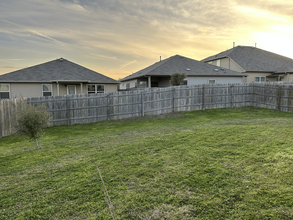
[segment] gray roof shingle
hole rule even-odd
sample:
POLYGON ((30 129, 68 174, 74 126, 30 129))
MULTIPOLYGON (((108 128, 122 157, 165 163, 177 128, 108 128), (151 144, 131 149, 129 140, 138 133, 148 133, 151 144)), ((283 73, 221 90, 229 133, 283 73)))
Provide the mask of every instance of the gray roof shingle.
POLYGON ((111 83, 118 84, 119 82, 111 78, 91 70, 62 58, 44 63, 30 67, 8 73, 0 76, 0 82, 39 82, 62 81, 87 81, 95 83, 107 83, 105 84, 111 83))
POLYGON ((184 73, 188 76, 238 76, 240 77, 248 75, 242 73, 212 65, 198 61, 185 57, 178 55, 173 56, 158 62, 122 79, 119 81, 125 81, 145 76, 171 76, 174 72, 184 73))
POLYGON ((223 58, 229 57, 233 60, 247 72, 254 72, 252 71, 261 72, 274 72, 278 73, 285 72, 293 72, 293 59, 283 56, 267 51, 255 47, 243 46, 238 46, 228 50, 201 60, 203 62, 207 62, 223 58))

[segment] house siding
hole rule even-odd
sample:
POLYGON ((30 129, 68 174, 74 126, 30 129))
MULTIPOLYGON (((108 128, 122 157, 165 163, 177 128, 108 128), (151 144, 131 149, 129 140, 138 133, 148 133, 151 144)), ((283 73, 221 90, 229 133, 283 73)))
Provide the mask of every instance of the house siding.
POLYGON ((187 85, 205 84, 208 84, 209 80, 216 80, 216 83, 242 83, 243 81, 243 77, 222 77, 214 76, 210 76, 208 77, 188 77, 184 80, 187 80, 187 85))
MULTIPOLYGON (((255 82, 255 77, 261 77, 265 76, 264 77, 272 75, 271 73, 267 73, 253 72, 249 72, 245 74, 248 74, 247 79, 247 83, 251 83, 255 82)), ((276 79, 274 78, 266 78, 266 81, 276 81, 276 79)))
MULTIPOLYGON (((42 84, 44 83, 9 83, 10 85, 10 98, 16 98, 25 97, 23 98, 32 97, 38 97, 42 96, 42 84)), ((53 95, 54 93, 54 87, 53 89, 53 95)))
MULTIPOLYGON (((43 96, 42 91, 42 84, 52 84, 52 88, 53 96, 58 96, 57 85, 56 83, 46 82, 42 82, 44 83, 8 83, 6 84, 10 84, 10 98, 18 98, 22 97, 26 98, 33 97, 39 97, 43 96)), ((82 90, 81 92, 81 87, 79 83, 77 86, 76 84, 76 94, 87 94, 87 84, 83 84, 82 86, 82 90)), ((105 92, 117 92, 117 84, 104 84, 105 86, 105 92)), ((67 86, 64 85, 59 83, 59 94, 60 96, 65 95, 67 95, 67 86)), ((100 83, 96 83, 94 84, 98 84, 100 83)))
MULTIPOLYGON (((239 72, 245 72, 245 70, 238 65, 235 61, 230 58, 226 57, 226 58, 219 59, 220 61, 220 67, 227 68, 225 69, 229 69, 239 72)), ((209 61, 205 62, 208 63, 212 62, 211 64, 216 66, 217 64, 217 60, 213 60, 215 61, 209 61)))
POLYGON ((117 92, 117 84, 105 84, 105 92, 117 92))

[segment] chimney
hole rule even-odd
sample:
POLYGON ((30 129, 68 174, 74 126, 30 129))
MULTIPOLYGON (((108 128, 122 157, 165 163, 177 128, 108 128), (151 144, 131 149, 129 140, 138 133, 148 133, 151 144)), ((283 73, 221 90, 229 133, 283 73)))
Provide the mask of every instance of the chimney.
POLYGON ((255 47, 257 47, 257 43, 255 43, 255 47))
POLYGON ((233 42, 233 49, 235 46, 235 42, 233 42))
POLYGON ((160 57, 160 63, 161 61, 161 55, 160 57))

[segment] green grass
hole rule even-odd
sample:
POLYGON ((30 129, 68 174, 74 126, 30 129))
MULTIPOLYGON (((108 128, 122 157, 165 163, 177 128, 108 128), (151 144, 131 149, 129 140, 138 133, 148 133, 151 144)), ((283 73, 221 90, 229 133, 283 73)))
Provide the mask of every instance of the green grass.
POLYGON ((35 150, 34 142, 29 142, 17 136, 6 137, 0 140, 0 219, 112 219, 103 192, 103 187, 95 166, 95 160, 99 167, 115 210, 117 219, 282 219, 293 219, 293 114, 264 109, 244 108, 242 109, 220 109, 189 112, 146 118, 57 127, 48 128, 41 140, 42 150, 35 150))

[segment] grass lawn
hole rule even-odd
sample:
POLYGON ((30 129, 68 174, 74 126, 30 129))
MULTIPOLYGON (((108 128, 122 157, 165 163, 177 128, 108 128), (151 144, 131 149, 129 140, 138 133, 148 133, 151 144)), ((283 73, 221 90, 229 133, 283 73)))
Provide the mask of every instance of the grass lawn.
POLYGON ((55 127, 47 129, 40 141, 42 146, 42 150, 35 150, 35 144, 16 136, 6 137, 0 140, 0 219, 111 219, 100 179, 95 164, 97 162, 115 210, 116 219, 293 219, 293 114, 258 108, 244 108, 242 109, 221 109, 187 112, 149 118, 94 123, 90 124, 55 127))

